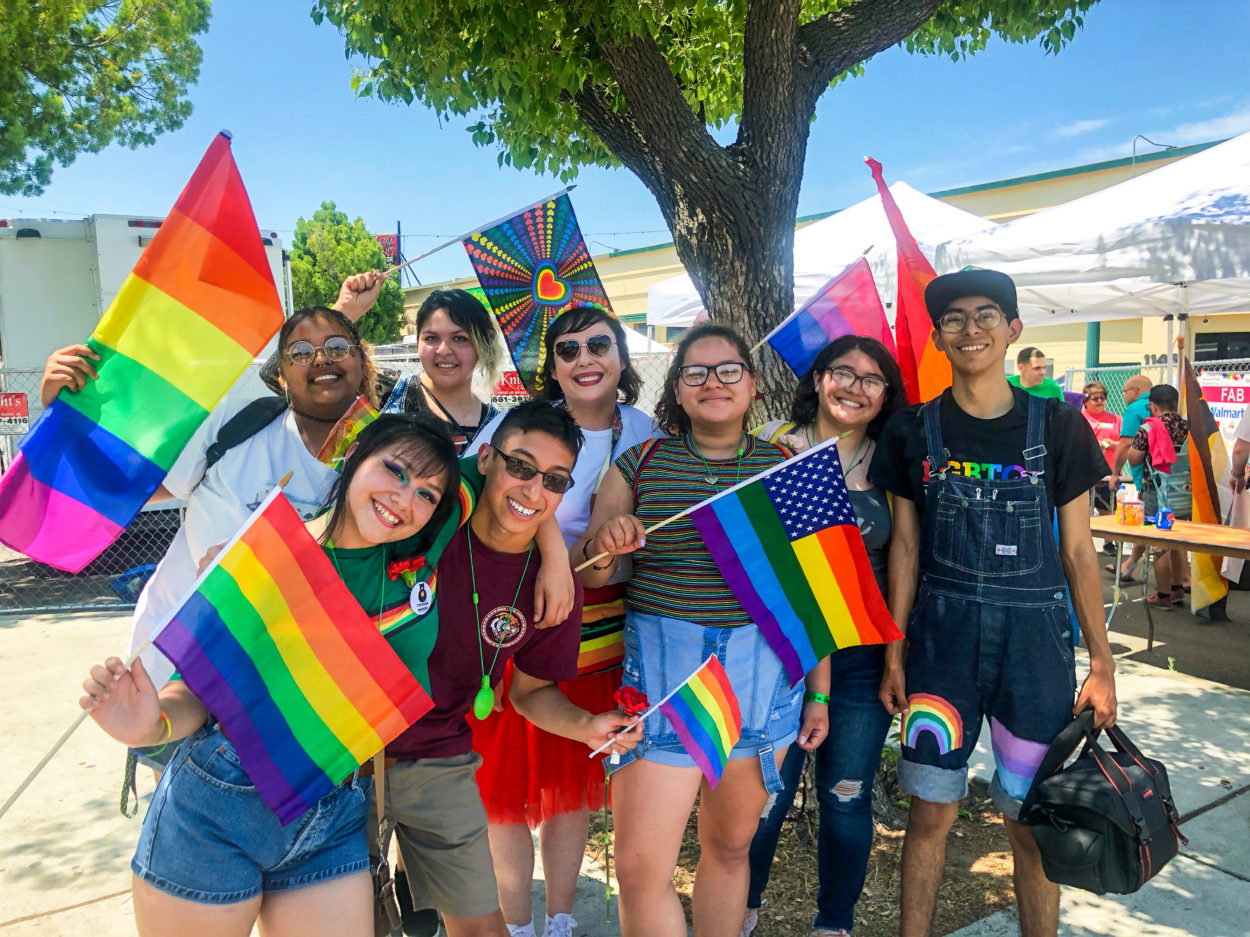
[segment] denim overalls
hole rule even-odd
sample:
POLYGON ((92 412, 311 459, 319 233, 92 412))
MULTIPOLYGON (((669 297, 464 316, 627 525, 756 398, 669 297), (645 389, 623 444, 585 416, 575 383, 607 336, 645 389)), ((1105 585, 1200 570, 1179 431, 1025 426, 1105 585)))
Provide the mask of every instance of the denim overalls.
POLYGON ((1051 509, 1043 480, 1046 399, 1029 396, 1023 476, 1009 479, 979 479, 951 473, 940 427, 938 398, 922 407, 930 474, 921 526, 919 594, 908 626, 909 649, 905 671, 909 710, 902 729, 902 756, 898 771, 900 787, 913 796, 941 804, 957 801, 967 792, 967 762, 980 734, 983 716, 989 717, 996 768, 990 793, 1008 816, 1014 818, 1050 741, 1070 721, 1075 687, 1072 641, 1065 580, 1052 530, 1051 509))

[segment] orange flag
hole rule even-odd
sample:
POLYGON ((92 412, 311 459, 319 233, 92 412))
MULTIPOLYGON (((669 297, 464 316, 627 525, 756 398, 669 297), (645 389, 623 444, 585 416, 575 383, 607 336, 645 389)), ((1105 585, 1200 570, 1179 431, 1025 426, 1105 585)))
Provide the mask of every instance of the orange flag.
POLYGON ((952 384, 949 360, 931 342, 932 325, 924 303, 924 289, 937 275, 910 232, 893 197, 884 180, 880 163, 868 156, 865 160, 877 185, 883 206, 896 240, 898 256, 897 297, 895 308, 895 336, 897 356, 909 402, 918 403, 935 397, 952 384))
MULTIPOLYGON (((1182 385, 1184 409, 1189 426, 1188 445, 1192 488, 1192 520, 1207 524, 1221 525, 1221 507, 1216 480, 1222 476, 1228 460, 1227 452, 1217 424, 1188 357, 1182 356, 1183 380, 1182 385)), ((1220 600, 1228 595, 1228 583, 1221 574, 1221 557, 1190 551, 1191 610, 1195 612, 1220 600)))

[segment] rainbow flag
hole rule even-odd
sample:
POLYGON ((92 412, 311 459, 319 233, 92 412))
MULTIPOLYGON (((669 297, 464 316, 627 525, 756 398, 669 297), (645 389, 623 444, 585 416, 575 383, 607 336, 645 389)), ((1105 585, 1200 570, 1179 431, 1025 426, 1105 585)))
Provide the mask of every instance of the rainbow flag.
POLYGON ((863 335, 879 340, 896 356, 894 340, 867 260, 861 257, 832 279, 815 295, 768 334, 765 339, 798 377, 802 378, 809 370, 819 352, 833 340, 847 334, 863 335))
POLYGON ((377 419, 379 412, 364 396, 359 396, 332 428, 317 455, 318 460, 340 473, 347 453, 363 429, 377 419))
MULTIPOLYGON (((1183 400, 1185 415, 1189 424, 1188 445, 1192 491, 1192 521, 1216 525, 1222 524, 1222 512, 1217 481, 1223 475, 1228 462, 1228 454, 1217 423, 1207 402, 1190 360, 1187 356, 1182 358, 1183 376, 1183 400)), ((1190 603, 1192 612, 1208 607, 1228 596, 1228 583, 1221 573, 1222 557, 1190 551, 1189 556, 1191 587, 1190 603)))
POLYGON ((429 695, 378 631, 377 623, 363 611, 281 491, 275 489, 221 551, 152 640, 176 664, 182 679, 220 722, 260 794, 284 825, 299 817, 363 763, 433 707, 429 695))
POLYGON ((935 346, 931 339, 933 327, 924 302, 924 289, 936 275, 932 265, 919 248, 884 180, 881 164, 870 157, 865 160, 877 185, 882 204, 895 237, 898 251, 897 301, 895 307, 895 331, 898 362, 901 368, 909 402, 918 403, 935 397, 951 385, 951 370, 949 360, 935 346))
POLYGON ((844 483, 835 441, 831 439, 715 496, 691 510, 691 518, 728 585, 786 667, 792 683, 797 683, 832 651, 852 646, 891 642, 901 638, 877 586, 844 483))
POLYGON ((712 655, 683 683, 656 707, 670 722, 686 750, 701 768, 710 786, 715 789, 741 733, 741 716, 736 696, 721 662, 712 655))
POLYGON ((64 390, 36 422, 0 483, 0 541, 31 558, 76 573, 116 539, 158 487, 194 431, 283 322, 283 312, 252 210, 230 151, 230 139, 224 132, 213 141, 189 182, 86 343, 102 358, 95 366, 100 377, 75 394, 64 390))
POLYGON ((535 204, 462 239, 485 296, 487 307, 495 314, 519 376, 529 392, 537 390, 545 356, 545 329, 564 307, 574 302, 598 305, 610 312, 612 308, 587 248, 566 190, 551 198, 535 204))

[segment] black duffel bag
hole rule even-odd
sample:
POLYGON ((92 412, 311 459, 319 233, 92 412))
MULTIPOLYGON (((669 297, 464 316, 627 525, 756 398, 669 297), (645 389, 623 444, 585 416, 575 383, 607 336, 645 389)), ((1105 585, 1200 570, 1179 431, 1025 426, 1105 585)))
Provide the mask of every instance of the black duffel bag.
POLYGON ((1162 763, 1145 757, 1117 726, 1105 731, 1116 750, 1110 753, 1099 745, 1093 710, 1085 710, 1052 741, 1021 808, 1020 822, 1031 825, 1040 851, 1045 874, 1050 881, 1100 894, 1135 892, 1177 854, 1180 842, 1189 842, 1178 829, 1179 816, 1171 796, 1166 770, 1162 763), (1071 765, 1063 766, 1082 742, 1085 748, 1071 765))

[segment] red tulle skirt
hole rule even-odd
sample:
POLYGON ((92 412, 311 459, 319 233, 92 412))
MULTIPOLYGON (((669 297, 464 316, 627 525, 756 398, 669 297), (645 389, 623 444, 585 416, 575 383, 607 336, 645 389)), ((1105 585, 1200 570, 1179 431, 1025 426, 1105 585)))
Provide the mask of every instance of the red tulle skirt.
MULTIPOLYGON (((532 829, 551 817, 584 809, 594 811, 603 807, 605 795, 605 772, 602 762, 606 752, 591 758, 586 744, 557 736, 536 728, 515 711, 507 698, 513 671, 510 661, 503 680, 503 710, 482 721, 467 717, 473 731, 473 747, 484 759, 476 777, 489 822, 500 824, 527 823, 532 829)), ((617 708, 613 697, 621 682, 623 670, 618 666, 606 671, 583 676, 557 685, 573 703, 594 714, 617 708)))

